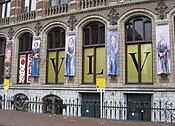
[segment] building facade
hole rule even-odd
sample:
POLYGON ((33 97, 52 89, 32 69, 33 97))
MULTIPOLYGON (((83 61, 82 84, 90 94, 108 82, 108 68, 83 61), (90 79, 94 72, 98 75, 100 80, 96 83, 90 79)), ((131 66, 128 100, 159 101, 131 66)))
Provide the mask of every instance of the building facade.
MULTIPOLYGON (((0 26, 0 94, 2 96, 6 93, 2 84, 6 81, 10 83, 7 96, 16 98, 24 96, 31 98, 36 96, 46 101, 49 99, 56 99, 60 101, 67 99, 99 100, 100 96, 96 87, 96 78, 105 78, 106 82, 105 94, 103 92, 103 101, 114 101, 119 102, 140 101, 152 103, 162 101, 163 103, 168 102, 175 104, 175 70, 174 61, 175 57, 174 53, 175 47, 175 0, 81 0, 2 0, 0 4, 1 13, 0 26)), ((138 116, 136 112, 128 112, 127 117, 138 116)), ((88 110, 83 113, 88 116, 88 110)), ((150 118, 144 120, 152 120, 150 112, 150 118)))

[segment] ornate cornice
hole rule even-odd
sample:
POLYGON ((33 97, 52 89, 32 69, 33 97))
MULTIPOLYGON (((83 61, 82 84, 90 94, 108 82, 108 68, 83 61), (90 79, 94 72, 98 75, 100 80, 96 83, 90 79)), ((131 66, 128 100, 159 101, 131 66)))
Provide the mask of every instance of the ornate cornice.
MULTIPOLYGON (((23 25, 28 23, 30 22, 34 22, 43 20, 47 20, 55 18, 58 18, 63 16, 76 15, 86 13, 94 12, 98 11, 107 10, 114 8, 118 8, 122 7, 131 6, 145 4, 157 2, 159 0, 148 0, 144 1, 130 2, 126 2, 125 4, 125 2, 121 4, 122 3, 116 3, 115 5, 101 6, 94 8, 88 8, 80 10, 73 12, 61 13, 58 15, 54 15, 42 18, 43 19, 37 19, 31 20, 27 22, 26 20, 26 22, 22 22, 18 23, 18 25, 19 27, 19 25, 23 25)), ((11 24, 7 26, 7 25, 0 27, 1 28, 8 28, 10 26, 15 26, 17 25, 16 23, 12 24, 11 24)))
POLYGON ((129 2, 125 3, 125 2, 121 4, 118 4, 106 6, 101 6, 94 8, 88 8, 80 10, 76 12, 74 12, 74 14, 78 14, 83 13, 92 12, 104 10, 116 8, 124 7, 128 6, 132 6, 137 5, 151 3, 159 1, 157 0, 147 0, 145 1, 131 2, 129 2))

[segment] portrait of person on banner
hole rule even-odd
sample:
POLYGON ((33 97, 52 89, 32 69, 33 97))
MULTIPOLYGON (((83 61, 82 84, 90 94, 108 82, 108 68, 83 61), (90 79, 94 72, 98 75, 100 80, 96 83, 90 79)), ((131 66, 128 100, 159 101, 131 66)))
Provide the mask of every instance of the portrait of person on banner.
POLYGON ((10 42, 7 42, 5 52, 4 68, 4 77, 6 78, 11 76, 11 65, 12 51, 12 42, 8 41, 10 42))
POLYGON ((116 29, 114 30, 109 30, 107 36, 108 37, 107 42, 107 74, 110 76, 114 76, 118 75, 118 47, 119 35, 117 30, 116 29))
POLYGON ((40 40, 35 40, 34 42, 33 40, 32 49, 32 57, 31 72, 31 76, 34 77, 34 78, 39 76, 39 59, 40 45, 40 40))
POLYGON ((70 35, 67 37, 66 46, 66 57, 65 72, 65 76, 74 76, 75 74, 75 35, 70 35))
POLYGON ((156 33, 157 43, 157 48, 156 46, 157 52, 157 74, 170 74, 170 54, 169 39, 169 29, 168 25, 164 25, 162 26, 157 26, 156 30, 158 31, 156 31, 157 35, 156 33))

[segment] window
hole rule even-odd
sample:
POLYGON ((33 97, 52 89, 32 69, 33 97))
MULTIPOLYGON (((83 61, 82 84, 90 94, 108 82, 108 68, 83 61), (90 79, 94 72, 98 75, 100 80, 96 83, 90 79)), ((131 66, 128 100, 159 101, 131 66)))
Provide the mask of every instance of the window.
POLYGON ((23 8, 24 6, 23 10, 24 12, 35 11, 36 9, 36 0, 25 0, 22 2, 23 8))
POLYGON ((105 28, 104 24, 103 24, 99 22, 92 22, 88 24, 83 28, 83 65, 83 83, 91 83, 95 84, 95 82, 96 78, 100 77, 104 77, 105 75, 104 71, 105 67, 105 28))
POLYGON ((11 16, 10 15, 10 10, 11 4, 10 0, 4 0, 4 1, 0 3, 0 17, 3 18, 11 16))
POLYGON ((5 54, 6 40, 4 37, 0 37, 0 84, 3 84, 4 72, 4 62, 5 54))
POLYGON ((125 24, 126 34, 126 43, 125 41, 126 49, 126 73, 127 77, 126 78, 126 83, 141 84, 152 83, 152 74, 153 76, 152 69, 153 69, 152 64, 152 26, 151 21, 150 19, 146 17, 141 16, 139 17, 135 17, 131 19, 125 24))
POLYGON ((67 0, 50 0, 50 5, 52 6, 56 6, 60 4, 64 4, 67 3, 67 0))
POLYGON ((19 84, 23 84, 30 83, 31 81, 31 67, 32 55, 31 51, 32 53, 32 43, 33 37, 31 33, 26 32, 26 33, 23 34, 19 39, 19 56, 18 65, 19 63, 18 67, 19 65, 18 70, 19 70, 18 73, 18 82, 19 84))
POLYGON ((49 95, 48 95, 43 98, 43 102, 44 104, 43 105, 44 113, 57 114, 62 114, 62 110, 61 106, 63 105, 63 100, 59 97, 55 95, 51 95, 53 94, 49 95))
POLYGON ((65 53, 65 30, 62 28, 58 27, 53 29, 48 33, 47 38, 48 41, 47 46, 47 75, 46 82, 49 84, 64 83, 64 71, 65 53))

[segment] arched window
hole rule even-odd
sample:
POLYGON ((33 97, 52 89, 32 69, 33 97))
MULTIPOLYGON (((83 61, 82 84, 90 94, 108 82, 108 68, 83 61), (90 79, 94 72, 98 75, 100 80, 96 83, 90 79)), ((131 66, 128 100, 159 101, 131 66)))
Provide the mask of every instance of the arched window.
POLYGON ((0 84, 3 84, 4 72, 4 64, 5 54, 6 40, 4 37, 0 37, 0 84))
POLYGON ((10 15, 11 1, 12 0, 1 0, 0 3, 0 18, 3 18, 11 16, 10 15))
POLYGON ((150 19, 146 17, 142 16, 138 16, 140 17, 134 17, 128 21, 127 21, 125 25, 126 39, 125 46, 126 44, 126 83, 137 84, 143 84, 152 83, 152 75, 153 77, 152 68, 153 70, 152 63, 152 24, 150 19))
POLYGON ((18 51, 19 56, 18 65, 19 63, 18 67, 19 65, 18 71, 19 69, 18 74, 18 83, 24 84, 32 82, 31 81, 31 69, 32 53, 31 55, 32 49, 32 45, 33 35, 31 33, 27 32, 23 34, 22 34, 20 38, 19 39, 19 53, 18 51))
POLYGON ((45 113, 56 114, 62 114, 62 112, 63 100, 59 97, 55 95, 48 95, 43 98, 43 103, 44 107, 43 105, 44 111, 45 113))
POLYGON ((64 83, 64 71, 65 53, 65 31, 64 29, 60 27, 56 27, 49 32, 47 36, 47 68, 47 74, 46 83, 54 84, 59 83, 64 83))
POLYGON ((103 24, 99 22, 90 22, 90 23, 86 25, 83 29, 83 58, 82 62, 83 66, 83 83, 91 83, 95 84, 95 82, 96 78, 100 77, 104 77, 105 75, 104 71, 105 67, 105 28, 104 24, 103 24))

